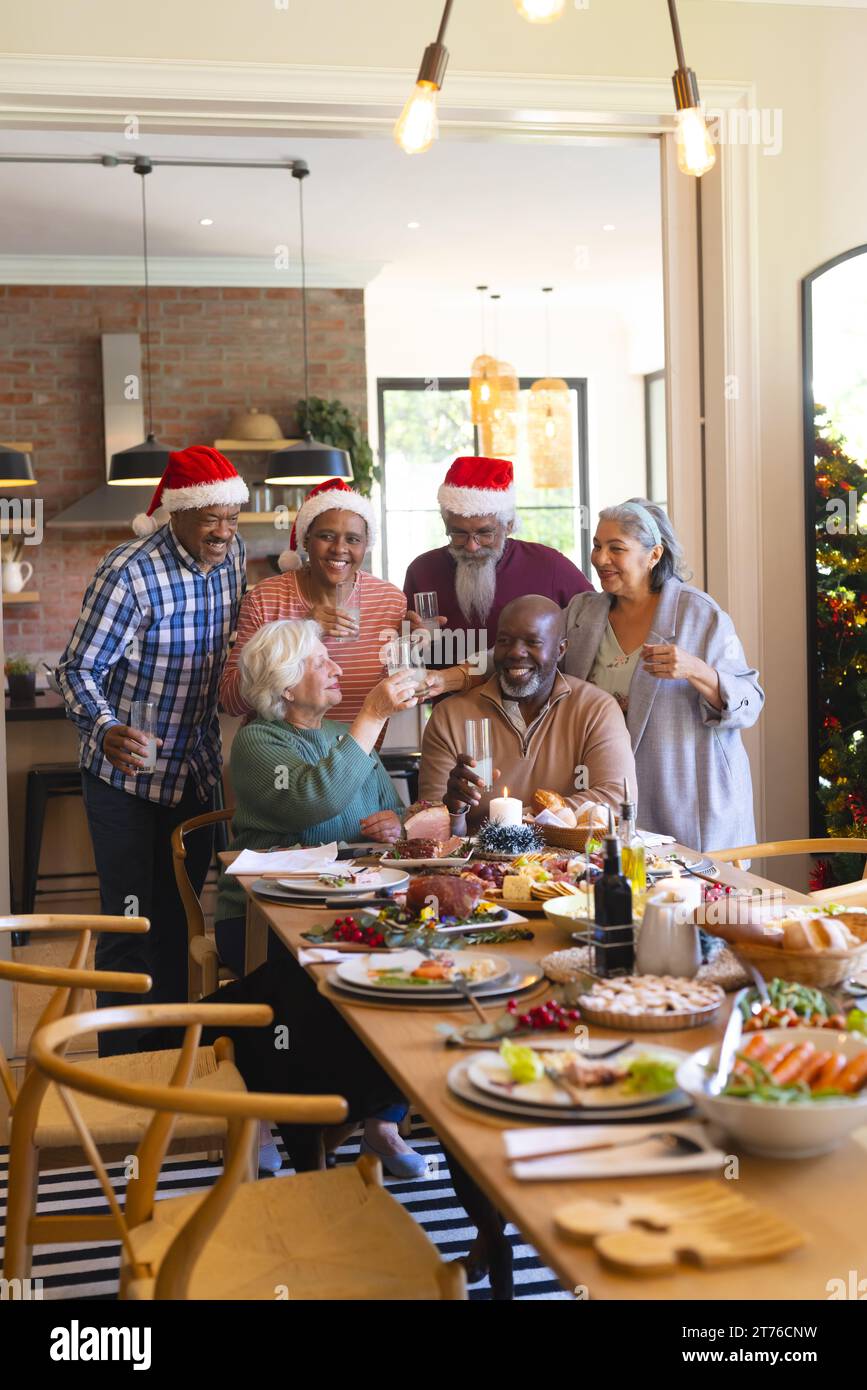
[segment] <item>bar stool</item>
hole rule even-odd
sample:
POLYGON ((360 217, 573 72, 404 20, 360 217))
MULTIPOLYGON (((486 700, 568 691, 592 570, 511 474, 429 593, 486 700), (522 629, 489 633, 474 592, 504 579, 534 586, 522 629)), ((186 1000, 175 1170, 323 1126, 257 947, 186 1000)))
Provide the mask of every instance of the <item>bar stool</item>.
POLYGON ((409 804, 413 804, 418 798, 419 773, 421 753, 419 749, 405 748, 385 748, 380 751, 380 758, 393 781, 405 781, 407 789, 409 804))
POLYGON ((62 796, 82 796, 80 767, 75 763, 52 763, 33 766, 27 774, 25 820, 23 885, 21 909, 24 914, 33 914, 39 878, 64 878, 74 876, 67 874, 39 875, 39 865, 46 809, 49 800, 62 796))

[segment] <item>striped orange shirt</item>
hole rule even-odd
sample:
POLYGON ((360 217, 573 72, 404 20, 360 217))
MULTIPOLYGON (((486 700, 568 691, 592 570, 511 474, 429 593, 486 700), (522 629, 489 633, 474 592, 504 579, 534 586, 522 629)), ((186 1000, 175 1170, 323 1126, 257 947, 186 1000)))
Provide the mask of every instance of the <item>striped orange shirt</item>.
MULTIPOLYGON (((398 634, 407 608, 405 595, 393 585, 364 571, 359 571, 353 593, 360 593, 360 637, 354 641, 340 641, 327 636, 323 639, 330 656, 343 669, 340 684, 343 697, 331 716, 349 725, 359 712, 366 695, 386 674, 380 656, 381 647, 390 633, 398 634)), ((263 581, 247 592, 241 605, 236 639, 225 666, 220 687, 220 703, 228 714, 245 715, 253 713, 241 697, 238 656, 245 643, 264 624, 278 620, 311 618, 312 607, 299 591, 296 572, 292 571, 263 581)))

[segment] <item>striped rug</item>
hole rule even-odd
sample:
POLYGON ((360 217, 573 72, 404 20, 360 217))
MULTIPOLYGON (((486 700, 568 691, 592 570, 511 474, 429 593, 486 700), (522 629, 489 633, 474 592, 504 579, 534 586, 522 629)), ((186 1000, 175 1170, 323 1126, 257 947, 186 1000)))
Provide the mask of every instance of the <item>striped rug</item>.
MULTIPOLYGON (((415 1118, 411 1143, 428 1161, 429 1177, 409 1182, 385 1176, 388 1189, 427 1233, 447 1261, 466 1252, 475 1233, 456 1197, 439 1140, 419 1117, 415 1118)), ((38 1247, 34 1257, 33 1277, 43 1280, 43 1296, 46 1300, 77 1299, 113 1299, 117 1291, 118 1246, 114 1243, 102 1245, 38 1247)), ((89 1168, 43 1171, 39 1181, 39 1212, 79 1212, 108 1210, 97 1180, 89 1168)), ((533 1300, 568 1299, 572 1298, 514 1227, 507 1228, 513 1249, 516 1299, 533 1300)), ((214 1183, 220 1169, 205 1161, 175 1161, 165 1162, 158 1190, 159 1197, 186 1195, 201 1191, 214 1183)), ((0 1147, 0 1243, 5 1232, 8 1150, 0 1147)), ((359 1140, 356 1136, 338 1151, 338 1162, 353 1162, 358 1156, 359 1140)), ((108 1170, 116 1192, 122 1196, 125 1186, 122 1167, 114 1164, 108 1170)), ((488 1279, 469 1289, 472 1300, 491 1299, 488 1279)), ((286 1168, 275 1180, 290 1175, 286 1168)))

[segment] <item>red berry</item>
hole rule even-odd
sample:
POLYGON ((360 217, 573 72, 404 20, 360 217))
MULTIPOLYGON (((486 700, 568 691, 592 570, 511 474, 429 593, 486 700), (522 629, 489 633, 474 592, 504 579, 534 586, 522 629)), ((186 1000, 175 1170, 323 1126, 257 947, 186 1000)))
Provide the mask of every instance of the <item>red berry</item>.
POLYGON ((527 1014, 522 1014, 518 1016, 518 1023, 523 1027, 527 1027, 531 1026, 531 1017, 527 1014))
POLYGON ((559 1031, 564 1032, 568 1031, 569 1026, 568 1022, 564 1019, 560 1019, 557 1025, 559 1031))
POLYGON ((506 1006, 507 1010, 512 1013, 516 1012, 517 1006, 517 1002, 513 999, 509 999, 506 1006))

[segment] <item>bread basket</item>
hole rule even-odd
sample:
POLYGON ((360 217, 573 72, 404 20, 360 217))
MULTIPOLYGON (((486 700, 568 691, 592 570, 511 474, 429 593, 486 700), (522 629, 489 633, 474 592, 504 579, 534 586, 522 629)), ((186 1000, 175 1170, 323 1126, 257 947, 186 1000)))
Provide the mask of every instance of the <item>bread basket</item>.
POLYGON ((546 843, 552 847, 578 852, 584 852, 588 839, 594 838, 600 842, 604 837, 604 832, 598 829, 592 830, 580 827, 572 828, 543 824, 539 828, 543 833, 546 843))
MULTIPOLYGON (((851 976, 857 975, 867 962, 867 913, 842 913, 834 913, 835 918, 845 924, 853 934, 859 937, 861 944, 844 950, 827 949, 823 951, 791 950, 755 942, 743 942, 731 943, 731 948, 740 959, 758 969, 765 978, 779 977, 797 983, 819 988, 830 988, 838 985, 851 976)), ((821 915, 821 908, 817 906, 816 915, 821 915)))

